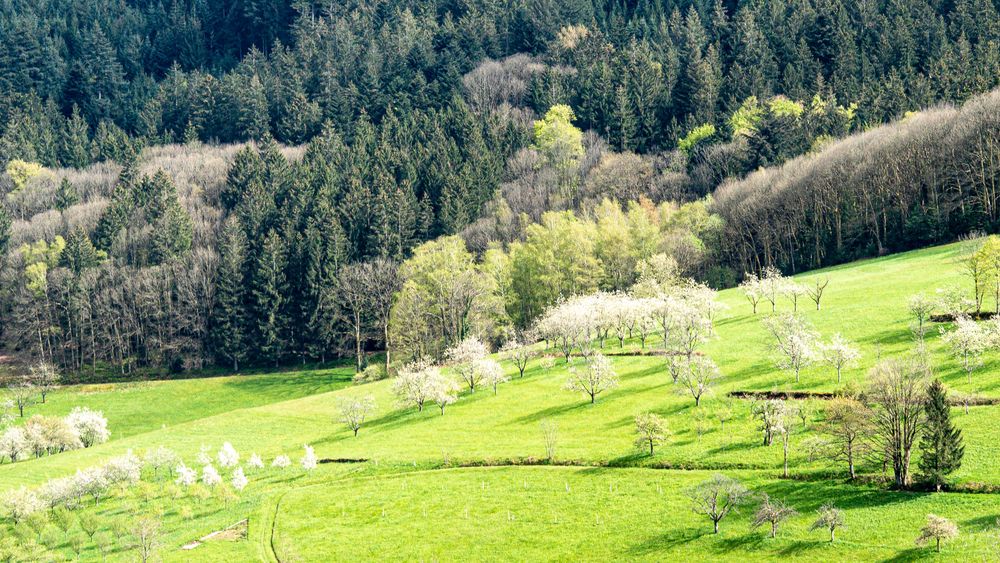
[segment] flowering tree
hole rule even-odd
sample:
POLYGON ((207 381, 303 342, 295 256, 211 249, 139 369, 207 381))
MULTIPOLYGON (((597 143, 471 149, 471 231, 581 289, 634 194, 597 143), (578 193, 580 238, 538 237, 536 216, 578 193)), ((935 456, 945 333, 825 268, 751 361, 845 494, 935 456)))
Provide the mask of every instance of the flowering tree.
POLYGON ((600 353, 592 355, 584 370, 570 369, 570 376, 565 385, 566 390, 583 392, 590 397, 590 402, 594 404, 597 394, 618 387, 618 377, 610 361, 600 353))
POLYGON ((436 377, 431 379, 429 391, 429 400, 439 406, 442 416, 447 406, 457 402, 459 387, 455 382, 450 379, 440 374, 436 377))
POLYGON ((496 396, 499 384, 509 381, 510 379, 504 372, 501 365, 497 362, 489 358, 484 358, 476 362, 475 368, 480 374, 480 379, 485 386, 492 387, 496 396))
POLYGON ((516 337, 507 341, 501 348, 501 356, 512 361, 519 371, 519 376, 523 377, 527 364, 532 356, 532 352, 528 344, 520 339, 516 337))
POLYGON ((806 287, 791 280, 787 280, 780 286, 780 291, 783 296, 791 301, 793 305, 793 312, 797 312, 797 303, 800 298, 808 293, 808 289, 806 287))
POLYGON ((108 422, 101 411, 93 411, 85 407, 74 407, 66 418, 66 422, 73 428, 78 435, 84 447, 89 447, 93 445, 106 442, 110 437, 110 432, 108 429, 108 422))
POLYGON ((236 466, 239 462, 240 457, 239 454, 229 442, 225 442, 222 446, 217 454, 217 459, 220 466, 224 468, 228 468, 236 466))
POLYGON ((257 453, 253 453, 248 460, 247 467, 254 470, 258 470, 264 467, 263 461, 257 453))
POLYGON ((15 524, 19 523, 30 515, 45 509, 45 505, 35 492, 28 489, 22 486, 18 489, 14 489, 10 491, 4 496, 2 505, 5 513, 15 524))
POLYGON ((248 485, 248 480, 246 476, 242 467, 237 467, 233 473, 231 477, 231 484, 234 490, 240 492, 248 485))
POLYGON ((920 293, 910 297, 907 302, 907 308, 914 320, 911 328, 918 341, 922 341, 926 331, 926 325, 931 315, 936 304, 935 300, 926 294, 920 293))
POLYGON ((392 387, 393 392, 403 404, 413 404, 418 407, 418 411, 422 411, 423 405, 430 397, 434 382, 442 377, 440 369, 425 362, 418 362, 402 367, 393 382, 392 387))
POLYGON ((695 356, 689 359, 682 369, 681 376, 681 381, 687 390, 696 401, 696 407, 700 405, 700 400, 704 394, 708 393, 719 376, 719 370, 713 361, 709 358, 705 356, 695 356))
POLYGON ((23 428, 18 426, 9 426, 0 433, 0 462, 4 456, 13 463, 20 459, 28 446, 26 437, 23 428))
POLYGON ((842 379, 842 369, 850 366, 856 363, 861 356, 860 352, 838 333, 833 335, 829 342, 818 344, 817 349, 819 357, 826 363, 836 370, 838 384, 842 379))
POLYGON ((56 366, 48 362, 41 362, 30 367, 28 378, 40 395, 43 405, 46 401, 47 395, 59 388, 60 380, 60 375, 56 366))
POLYGON ((222 482, 222 479, 220 475, 213 465, 210 464, 203 467, 202 472, 202 481, 205 486, 210 487, 214 487, 222 482))
POLYGON ((468 386, 470 391, 474 392, 476 387, 481 382, 482 372, 476 369, 478 362, 487 357, 489 352, 485 344, 475 337, 465 339, 446 351, 445 355, 447 360, 468 386))
POLYGON ((771 399, 762 401, 756 401, 751 405, 751 415, 759 421, 759 428, 763 433, 763 446, 769 446, 772 444, 774 435, 779 432, 787 410, 785 401, 776 399, 771 399))
POLYGON ((780 354, 776 362, 776 367, 793 371, 795 375, 795 381, 798 383, 801 369, 811 364, 815 358, 818 335, 800 316, 789 314, 768 316, 763 321, 765 328, 770 332, 774 339, 774 348, 780 354))
POLYGON ((274 459, 272 463, 272 467, 279 468, 286 468, 290 466, 291 462, 287 455, 279 455, 274 459))
POLYGON ((750 273, 746 273, 743 280, 739 286, 745 296, 752 306, 752 313, 756 315, 759 302, 764 298, 762 284, 760 279, 756 274, 750 273))
POLYGON ((772 314, 776 309, 776 304, 779 296, 782 294, 786 281, 780 271, 776 268, 769 266, 764 269, 760 278, 760 292, 762 297, 772 305, 772 314))
POLYGON ((154 479, 158 477, 160 469, 164 468, 172 475, 173 469, 176 464, 180 462, 179 456, 172 450, 163 446, 158 447, 147 450, 144 456, 144 464, 152 470, 154 479))
POLYGON ((340 421, 353 431, 354 436, 357 436, 359 430, 369 414, 373 413, 376 409, 376 403, 373 396, 369 395, 362 398, 356 397, 339 398, 340 421))
POLYGON ((916 541, 917 545, 925 545, 933 541, 937 552, 940 552, 942 543, 958 537, 959 531, 957 524, 950 520, 933 514, 927 514, 927 524, 921 530, 921 534, 916 541))
POLYGON ((648 447, 649 455, 654 455, 654 447, 664 442, 667 437, 666 421, 659 416, 653 413, 643 413, 636 416, 635 420, 636 428, 636 438, 635 443, 637 447, 644 450, 648 447))
POLYGON ((963 369, 966 373, 969 383, 971 383, 972 372, 982 364, 982 356, 990 346, 991 336, 983 326, 966 316, 961 316, 956 319, 954 331, 946 331, 942 329, 942 339, 951 349, 953 354, 961 363, 963 369))
POLYGON ((318 461, 312 446, 306 445, 304 447, 304 454, 301 460, 301 465, 306 471, 310 471, 316 468, 318 461))
POLYGON ((182 462, 176 466, 175 471, 177 475, 175 482, 178 485, 186 487, 194 485, 197 480, 197 474, 196 470, 187 466, 182 462))

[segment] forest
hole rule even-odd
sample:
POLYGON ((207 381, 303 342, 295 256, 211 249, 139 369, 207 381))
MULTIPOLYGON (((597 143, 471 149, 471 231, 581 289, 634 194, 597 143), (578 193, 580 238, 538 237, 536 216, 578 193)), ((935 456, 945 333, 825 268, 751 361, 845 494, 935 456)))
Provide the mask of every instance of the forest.
POLYGON ((49 1, 0 4, 0 280, 3 350, 29 361, 45 360, 81 377, 129 377, 137 368, 176 371, 315 362, 347 354, 363 368, 369 350, 389 348, 393 336, 441 351, 475 327, 496 339, 531 326, 546 307, 578 293, 624 290, 638 280, 642 264, 654 264, 721 289, 771 265, 791 272, 946 241, 996 227, 1000 132, 997 94, 986 94, 1000 82, 1000 18, 991 0, 876 2, 868 6, 834 0, 791 2, 431 2, 338 3, 241 1, 49 1), (433 287, 442 269, 463 283, 433 287))

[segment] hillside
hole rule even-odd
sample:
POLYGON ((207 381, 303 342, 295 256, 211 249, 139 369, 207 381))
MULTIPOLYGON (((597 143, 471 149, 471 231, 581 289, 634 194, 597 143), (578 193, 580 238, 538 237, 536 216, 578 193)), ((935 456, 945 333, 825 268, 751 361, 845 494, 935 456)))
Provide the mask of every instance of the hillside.
MULTIPOLYGON (((302 377, 248 376, 242 379, 163 382, 139 390, 154 404, 178 393, 231 397, 246 385, 266 390, 270 399, 254 394, 256 406, 234 399, 226 406, 151 412, 141 421, 101 397, 108 392, 127 398, 129 388, 85 387, 60 390, 42 412, 57 414, 78 403, 104 408, 115 434, 103 445, 0 466, 1 488, 42 482, 127 452, 169 446, 190 465, 203 444, 215 449, 228 440, 245 457, 258 452, 268 462, 281 453, 297 458, 304 443, 314 446, 320 459, 365 459, 363 463, 322 463, 314 470, 267 468, 250 473, 250 484, 235 500, 199 499, 161 479, 132 492, 121 493, 76 511, 109 522, 124 510, 163 511, 165 559, 241 557, 318 560, 390 554, 392 559, 451 558, 461 554, 488 559, 519 558, 602 559, 623 554, 636 559, 781 557, 798 560, 918 558, 912 542, 929 511, 958 521, 963 534, 945 549, 946 559, 990 558, 994 548, 993 494, 961 492, 935 494, 885 491, 880 485, 846 483, 842 464, 808 457, 804 443, 818 434, 824 401, 807 400, 811 415, 791 436, 790 480, 781 479, 781 442, 765 448, 745 400, 728 401, 725 394, 734 390, 830 391, 864 384, 878 358, 904 354, 911 346, 907 300, 911 294, 965 282, 956 259, 960 247, 950 245, 837 267, 795 279, 803 283, 817 277, 831 280, 820 311, 800 303, 799 310, 825 338, 839 331, 858 344, 863 356, 838 385, 829 367, 807 367, 796 385, 792 374, 774 369, 761 319, 736 289, 720 293, 716 336, 703 350, 719 364, 723 378, 699 408, 670 381, 661 357, 617 355, 611 340, 604 348, 621 378, 620 387, 603 393, 592 406, 584 396, 561 389, 568 374, 562 360, 532 360, 522 379, 505 363, 512 382, 462 395, 442 416, 433 405, 422 411, 395 403, 388 381, 324 392, 325 387, 295 389, 302 377), (684 490, 718 470, 756 490, 783 499, 800 512, 773 541, 761 531, 748 531, 747 511, 724 521, 721 536, 710 535, 710 522, 690 512, 684 490), (652 457, 634 448, 634 415, 648 410, 664 416, 670 436, 652 457), (379 408, 356 437, 339 422, 339 397, 373 395, 379 408), (807 528, 820 504, 830 501, 845 511, 846 525, 833 545, 807 528), (177 547, 250 516, 247 540, 215 542, 182 553, 177 547), (546 457, 541 422, 556 424, 555 466, 521 467, 546 457), (734 416, 721 428, 716 414, 728 404, 734 416), (529 539, 544 530, 545 545, 529 539), (304 391, 307 397, 271 402, 304 391)), ((1000 485, 1000 475, 995 465, 997 436, 992 422, 999 406, 975 406, 952 414, 965 439, 966 455, 961 468, 949 478, 950 487, 971 491, 1000 485)), ((926 336, 931 366, 952 391, 996 397, 998 356, 992 352, 970 381, 938 336, 939 322, 926 336)), ((881 471, 865 461, 861 473, 875 479, 881 471)), ((113 557, 128 558, 132 552, 117 547, 113 557)), ((638 350, 638 341, 629 339, 625 352, 638 350)), ((70 553, 66 543, 54 549, 70 553)))

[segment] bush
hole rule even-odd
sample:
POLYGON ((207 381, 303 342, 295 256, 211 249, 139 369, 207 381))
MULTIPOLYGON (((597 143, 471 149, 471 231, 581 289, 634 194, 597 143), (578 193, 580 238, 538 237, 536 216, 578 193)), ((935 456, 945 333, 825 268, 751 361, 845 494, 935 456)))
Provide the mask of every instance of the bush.
POLYGON ((355 374, 352 380, 354 384, 363 384, 372 382, 382 380, 387 378, 387 372, 385 368, 382 364, 371 364, 362 371, 355 374))

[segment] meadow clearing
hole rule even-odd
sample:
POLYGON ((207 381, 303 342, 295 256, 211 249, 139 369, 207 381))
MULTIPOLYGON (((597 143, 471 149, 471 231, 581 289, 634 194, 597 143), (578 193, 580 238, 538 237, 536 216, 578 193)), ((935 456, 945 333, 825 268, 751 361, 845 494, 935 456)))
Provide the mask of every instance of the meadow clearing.
MULTIPOLYGON (((17 554, 19 541, 33 543, 32 558, 135 560, 143 550, 118 534, 128 521, 147 514, 161 523, 154 552, 164 560, 353 560, 376 557, 387 560, 512 559, 604 560, 621 555, 638 559, 746 559, 842 560, 995 559, 1000 556, 1000 495, 970 491, 999 486, 997 405, 951 409, 965 440, 965 459, 948 484, 961 492, 898 492, 877 481, 881 468, 861 464, 862 482, 848 483, 843 463, 810 458, 802 444, 816 435, 824 400, 800 401, 807 415, 790 435, 789 478, 782 478, 783 450, 779 441, 764 447, 748 401, 726 398, 730 391, 835 391, 846 386, 863 387, 870 368, 881 358, 905 355, 914 346, 906 302, 912 294, 966 282, 956 261, 958 246, 950 245, 851 264, 796 277, 799 282, 830 278, 820 311, 806 299, 797 308, 826 339, 838 332, 861 348, 861 359, 838 383, 830 366, 806 367, 798 384, 791 373, 775 369, 768 335, 760 323, 771 307, 763 303, 755 316, 739 289, 720 292, 715 337, 701 350, 718 364, 723 376, 699 406, 667 374, 662 357, 637 355, 639 340, 608 340, 603 350, 620 376, 620 386, 601 394, 593 405, 585 395, 563 390, 569 367, 555 350, 530 361, 523 377, 505 361, 509 383, 464 394, 442 414, 433 404, 422 411, 397 403, 388 380, 352 386, 350 367, 259 375, 63 388, 28 413, 65 414, 76 405, 103 411, 113 433, 108 443, 0 466, 0 490, 38 485, 131 451, 140 457, 147 451, 166 446, 193 468, 203 446, 213 454, 227 441, 245 460, 257 452, 265 467, 247 470, 248 484, 239 494, 226 487, 179 487, 169 469, 143 469, 143 481, 99 501, 87 500, 62 523, 63 515, 37 523, 3 521, 3 549, 17 554), (781 499, 797 511, 774 539, 749 525, 753 503, 722 522, 720 534, 712 534, 711 521, 692 512, 686 490, 717 472, 738 479, 753 491, 781 499), (959 524, 961 535, 939 553, 913 544, 929 512, 947 517, 959 524), (669 437, 651 456, 634 446, 636 414, 654 411, 666 420, 669 437), (339 421, 338 399, 372 395, 378 407, 356 435, 339 421), (834 544, 823 530, 809 530, 817 509, 829 501, 845 511, 845 525, 834 544), (321 462, 313 471, 300 467, 304 444, 312 446, 321 462), (187 550, 180 547, 234 525, 234 530, 187 550), (551 430, 552 461, 548 463, 543 423, 551 430), (291 457, 290 468, 269 466, 279 454, 291 457)), ((936 323, 925 337, 934 372, 952 391, 998 397, 1000 352, 990 352, 970 381, 940 338, 936 323)), ((781 300, 778 310, 791 310, 791 302, 781 300)), ((655 335, 645 347, 657 348, 655 335)))

